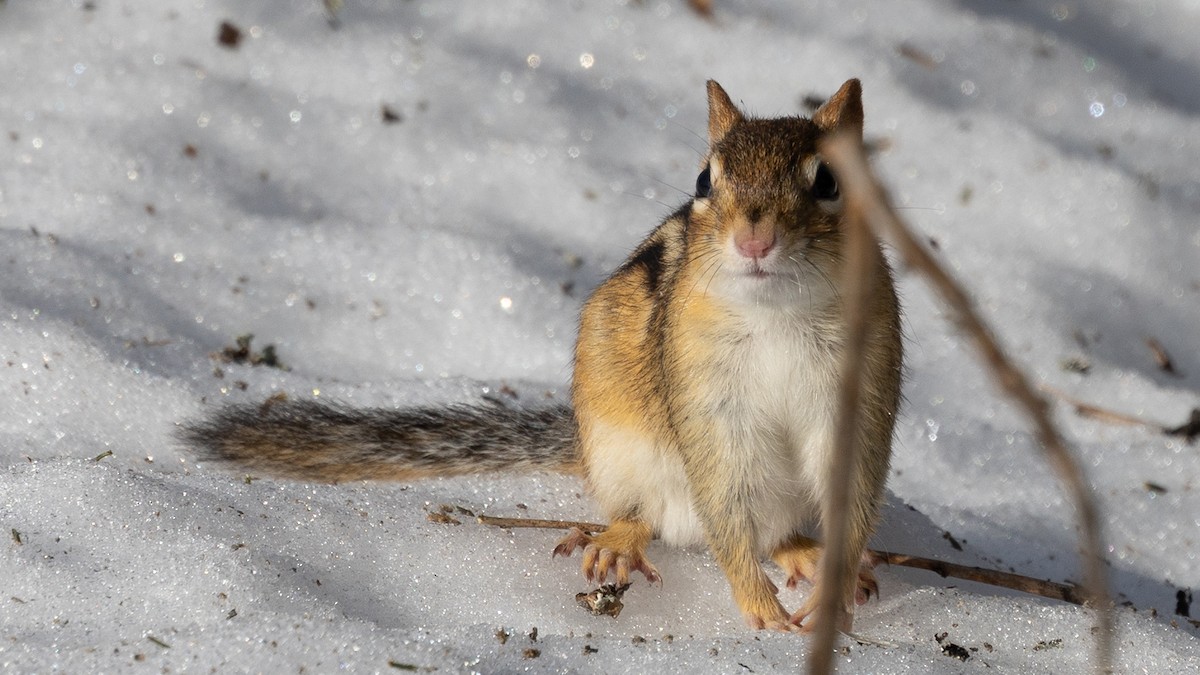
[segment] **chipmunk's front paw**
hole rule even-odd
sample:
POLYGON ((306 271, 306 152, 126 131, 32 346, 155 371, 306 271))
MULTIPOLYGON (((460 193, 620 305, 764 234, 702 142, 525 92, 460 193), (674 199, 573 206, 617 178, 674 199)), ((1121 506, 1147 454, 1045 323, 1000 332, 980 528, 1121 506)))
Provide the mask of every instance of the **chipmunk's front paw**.
POLYGON ((575 527, 554 547, 553 556, 571 556, 576 548, 583 547, 581 571, 590 583, 604 583, 609 575, 613 575, 618 584, 628 584, 631 571, 641 572, 650 583, 661 582, 661 578, 657 570, 644 555, 644 547, 649 538, 648 530, 644 537, 638 530, 645 529, 641 524, 634 524, 633 528, 621 527, 619 522, 607 531, 595 536, 589 535, 575 527))

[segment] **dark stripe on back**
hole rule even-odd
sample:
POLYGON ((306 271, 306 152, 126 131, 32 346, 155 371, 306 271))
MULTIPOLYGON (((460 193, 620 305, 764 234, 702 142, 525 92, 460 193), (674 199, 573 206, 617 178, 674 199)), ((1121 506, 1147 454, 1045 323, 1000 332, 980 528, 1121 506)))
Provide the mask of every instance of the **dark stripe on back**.
POLYGON ((645 270, 647 278, 646 283, 651 295, 658 294, 660 279, 663 271, 665 248, 663 242, 653 242, 641 249, 630 261, 630 267, 640 267, 645 270))

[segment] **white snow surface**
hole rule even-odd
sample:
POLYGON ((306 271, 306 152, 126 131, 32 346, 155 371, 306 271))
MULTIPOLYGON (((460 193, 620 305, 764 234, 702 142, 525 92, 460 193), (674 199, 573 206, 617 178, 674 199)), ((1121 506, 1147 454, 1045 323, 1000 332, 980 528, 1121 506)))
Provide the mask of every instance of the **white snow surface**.
MULTIPOLYGON (((771 672, 802 668, 809 640, 745 628, 709 552, 650 546, 665 585, 634 584, 618 619, 584 613, 573 596, 589 589, 574 560, 550 559, 558 532, 430 523, 443 504, 491 515, 600 520, 578 480, 539 475, 330 486, 257 479, 199 462, 173 438, 178 424, 231 401, 260 401, 276 393, 386 407, 498 397, 526 405, 567 398, 575 324, 582 299, 690 191, 705 144, 705 79, 715 78, 754 115, 805 114, 804 99, 826 96, 848 77, 861 77, 875 162, 903 213, 971 292, 989 323, 1035 381, 1104 407, 1178 426, 1200 400, 1200 4, 1194 0, 892 0, 717 1, 710 21, 676 0, 432 2, 348 0, 332 26, 320 1, 11 0, 0 7, 0 527, 0 670, 6 672, 771 672), (287 370, 214 361, 242 334, 275 347, 287 370), (1177 375, 1159 369, 1146 339, 1170 353, 1177 375), (241 30, 234 49, 216 39, 223 20, 241 30)), ((1017 411, 997 395, 971 348, 915 273, 901 269, 910 373, 877 547, 1062 581, 1080 579, 1074 510, 1017 411)), ((1079 416, 1061 402, 1054 407, 1100 501, 1118 610, 1120 673, 1188 673, 1200 670, 1196 628, 1175 610, 1200 584, 1200 447, 1150 429, 1079 416)), ((846 643, 836 660, 845 673, 1087 672, 1096 616, 1075 606, 898 568, 879 569, 882 598, 859 609, 854 629, 873 644, 846 643), (943 654, 938 634, 969 651, 966 662, 943 654)), ((781 592, 785 606, 798 607, 807 589, 781 592)))

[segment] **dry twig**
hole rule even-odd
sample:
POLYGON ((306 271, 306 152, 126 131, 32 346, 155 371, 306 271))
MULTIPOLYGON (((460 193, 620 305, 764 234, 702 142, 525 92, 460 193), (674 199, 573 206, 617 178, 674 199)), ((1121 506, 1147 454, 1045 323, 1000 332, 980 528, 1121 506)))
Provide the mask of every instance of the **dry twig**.
POLYGON ((1075 398, 1063 391, 1049 385, 1043 384, 1038 388, 1061 400, 1074 408, 1076 413, 1081 416, 1109 423, 1130 426, 1141 426, 1160 431, 1164 430, 1164 426, 1136 416, 1100 407, 1075 398))
MULTIPOLYGON (((869 550, 868 554, 873 565, 884 564, 906 567, 934 572, 943 577, 951 577, 1018 591, 1075 604, 1083 604, 1083 598, 1077 586, 1037 579, 1013 573, 968 566, 917 556, 883 551, 869 550)), ((537 529, 567 529, 578 528, 592 534, 606 530, 607 526, 602 524, 573 521, 524 518, 509 518, 480 515, 476 517, 477 523, 508 529, 528 528, 537 529)))
POLYGON ((712 20, 714 15, 714 0, 688 0, 687 5, 698 15, 708 20, 712 20))
POLYGON ((1179 374, 1174 365, 1173 361, 1163 345, 1155 337, 1147 337, 1145 343, 1150 350, 1154 359, 1156 365, 1160 370, 1169 374, 1178 376, 1179 374))
POLYGON ((1107 423, 1131 426, 1141 426, 1171 436, 1179 436, 1184 438, 1186 442, 1191 443, 1200 435, 1200 408, 1194 408, 1187 419, 1179 426, 1169 426, 1134 415, 1108 409, 1085 402, 1051 386, 1043 384, 1040 388, 1044 391, 1072 406, 1078 415, 1107 423))
MULTIPOLYGON (((821 151, 836 173, 849 210, 856 203, 874 235, 891 243, 906 263, 924 275, 934 289, 956 314, 959 328, 975 342, 987 367, 1002 390, 1026 412, 1049 462, 1059 475, 1076 506, 1081 532, 1086 598, 1097 609, 1099 624, 1096 647, 1096 672, 1108 672, 1111 668, 1113 641, 1113 615, 1108 593, 1107 573, 1102 556, 1104 549, 1096 504, 1087 488, 1082 471, 1057 429, 1050 420, 1045 402, 1003 352, 974 309, 973 304, 965 293, 918 242, 889 205, 882 189, 872 176, 859 141, 852 136, 842 135, 822 143, 821 151)), ((814 645, 814 651, 819 654, 820 646, 814 645)))
POLYGON ((1062 601, 1077 605, 1084 605, 1084 598, 1077 585, 1054 582, 1003 571, 961 565, 928 558, 882 551, 868 551, 875 564, 884 563, 891 565, 931 571, 943 577, 950 577, 1018 591, 1050 599, 1062 601))
POLYGON ((834 646, 845 609, 843 592, 853 567, 848 563, 861 552, 848 550, 850 491, 863 449, 860 442, 860 406, 867 327, 867 307, 876 288, 876 279, 881 253, 864 222, 863 204, 848 198, 845 218, 844 269, 842 275, 842 296, 846 336, 844 347, 833 454, 827 482, 824 513, 836 515, 823 523, 825 547, 816 591, 821 602, 817 610, 817 622, 808 664, 809 673, 831 673, 834 646))
POLYGON ((476 517, 476 521, 481 524, 504 528, 570 529, 576 528, 588 534, 593 534, 605 531, 608 525, 594 523, 523 518, 512 518, 494 517, 480 514, 476 517))

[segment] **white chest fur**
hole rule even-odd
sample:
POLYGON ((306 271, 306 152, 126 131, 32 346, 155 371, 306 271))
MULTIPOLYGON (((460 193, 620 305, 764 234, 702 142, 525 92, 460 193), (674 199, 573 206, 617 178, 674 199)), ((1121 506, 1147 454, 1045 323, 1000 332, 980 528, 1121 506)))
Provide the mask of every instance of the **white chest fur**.
POLYGON ((839 367, 837 352, 822 335, 828 333, 806 316, 784 317, 773 311, 745 316, 749 339, 723 356, 728 363, 713 380, 712 392, 737 392, 738 402, 718 408, 729 413, 713 416, 716 436, 729 439, 723 460, 733 480, 741 480, 740 490, 751 497, 755 528, 755 541, 761 553, 767 553, 796 529, 815 523, 830 458, 839 367))
MULTIPOLYGON (((713 447, 707 450, 718 454, 724 479, 751 499, 757 549, 764 554, 797 529, 814 522, 830 452, 838 367, 837 358, 816 327, 794 318, 784 322, 776 313, 744 316, 745 338, 721 353, 708 373, 697 373, 697 400, 708 412, 713 447)), ((600 422, 593 427, 594 456, 589 477, 608 511, 619 512, 634 507, 664 541, 682 546, 703 541, 703 530, 694 508, 680 453, 647 436, 600 422)))

